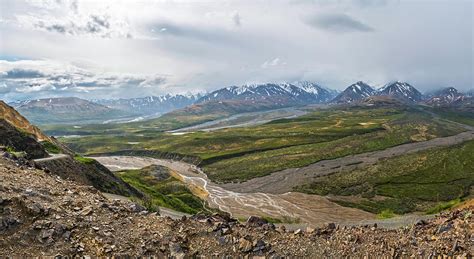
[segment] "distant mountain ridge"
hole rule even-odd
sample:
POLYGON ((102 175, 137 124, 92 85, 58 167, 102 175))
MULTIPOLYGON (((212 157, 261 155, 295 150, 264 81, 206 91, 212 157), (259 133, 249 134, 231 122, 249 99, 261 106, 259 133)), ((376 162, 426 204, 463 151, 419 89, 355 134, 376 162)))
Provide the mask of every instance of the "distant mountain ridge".
POLYGON ((437 102, 450 103, 465 95, 459 92, 454 87, 447 88, 430 95, 424 95, 412 85, 406 82, 395 81, 389 83, 378 89, 374 89, 369 85, 361 81, 360 81, 349 86, 331 101, 330 103, 337 104, 347 104, 364 102, 367 98, 375 96, 382 96, 390 97, 406 104, 413 104, 423 102, 430 105, 436 105, 437 102))
POLYGON ((110 108, 103 105, 99 104, 75 97, 60 97, 56 98, 49 98, 29 100, 10 103, 12 106, 33 123, 37 124, 60 123, 85 123, 100 122, 107 119, 129 116, 132 114, 125 112, 110 108))
MULTIPOLYGON (((205 94, 170 94, 158 96, 150 96, 137 98, 105 99, 85 100, 73 97, 39 99, 10 103, 34 123, 40 124, 63 123, 116 123, 150 119, 194 105, 201 107, 207 103, 214 108, 222 107, 226 114, 231 110, 233 114, 238 110, 253 111, 273 109, 295 106, 302 106, 312 104, 358 104, 362 103, 382 105, 397 104, 409 104, 422 103, 433 106, 443 106, 474 94, 472 89, 465 94, 460 93, 454 88, 449 88, 430 94, 424 95, 412 85, 406 82, 397 81, 391 82, 377 89, 362 81, 355 82, 341 92, 332 90, 310 81, 299 81, 291 83, 274 83, 252 84, 225 87, 205 94), (367 98, 376 96, 387 97, 391 98, 377 98, 365 101, 367 98), (218 105, 220 102, 229 102, 233 105, 218 105), (252 106, 244 109, 243 106, 252 106)), ((203 107, 203 112, 209 109, 203 107)), ((195 109, 188 109, 189 112, 195 109)))
POLYGON ((185 107, 194 103, 204 95, 199 93, 197 94, 185 94, 187 95, 180 94, 172 95, 170 94, 158 96, 151 96, 136 98, 124 99, 126 98, 116 99, 101 99, 91 100, 94 102, 105 106, 111 108, 124 111, 131 111, 135 113, 144 115, 155 114, 160 114, 185 107))
POLYGON ((276 83, 254 84, 250 84, 239 86, 232 86, 216 90, 199 99, 196 103, 202 103, 212 101, 234 100, 249 101, 272 101, 279 107, 285 106, 307 104, 327 102, 335 96, 336 92, 323 87, 317 84, 306 81, 291 83, 276 83))
POLYGON ((444 106, 458 102, 464 101, 463 100, 463 99, 468 97, 468 96, 459 92, 458 91, 458 90, 453 87, 447 87, 449 88, 442 89, 435 92, 432 95, 427 101, 426 99, 426 104, 434 106, 444 106))

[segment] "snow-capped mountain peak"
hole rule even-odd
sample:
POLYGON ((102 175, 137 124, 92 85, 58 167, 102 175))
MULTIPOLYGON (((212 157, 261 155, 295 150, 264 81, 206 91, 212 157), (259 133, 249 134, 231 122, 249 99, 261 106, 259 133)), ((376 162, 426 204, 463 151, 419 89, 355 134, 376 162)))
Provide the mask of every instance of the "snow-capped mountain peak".
POLYGON ((415 102, 421 101, 423 99, 423 95, 414 87, 408 83, 404 82, 396 81, 387 84, 379 90, 379 95, 383 95, 392 96, 396 98, 401 99, 406 101, 415 102))
POLYGON ((326 89, 314 83, 303 81, 302 82, 288 83, 289 82, 279 83, 251 84, 247 84, 239 86, 233 86, 220 89, 210 93, 199 100, 198 102, 203 102, 217 100, 256 100, 263 99, 268 100, 274 98, 278 98, 281 103, 283 98, 287 103, 297 104, 318 103, 328 101, 334 96, 334 92, 326 89))
POLYGON ((112 108, 127 111, 133 111, 140 114, 158 114, 167 112, 176 109, 182 108, 192 104, 197 100, 202 97, 202 94, 192 94, 188 93, 186 94, 177 94, 175 95, 169 94, 157 96, 149 96, 137 98, 123 99, 106 99, 92 100, 95 102, 106 106, 112 108))
POLYGON ((463 95, 465 94, 459 93, 457 89, 453 87, 447 87, 432 94, 430 99, 426 100, 426 104, 432 105, 435 106, 442 106, 447 105, 461 101, 467 96, 463 95))
POLYGON ((372 87, 365 83, 361 81, 359 81, 349 86, 335 98, 332 102, 337 103, 350 103, 358 101, 370 96, 374 95, 375 91, 372 87))

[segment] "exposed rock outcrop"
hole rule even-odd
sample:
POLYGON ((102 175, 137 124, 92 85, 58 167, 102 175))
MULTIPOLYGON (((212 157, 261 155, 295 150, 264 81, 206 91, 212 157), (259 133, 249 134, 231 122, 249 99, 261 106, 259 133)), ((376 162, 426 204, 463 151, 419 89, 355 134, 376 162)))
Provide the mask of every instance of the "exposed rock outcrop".
POLYGON ((36 167, 46 170, 61 177, 62 178, 74 181, 80 184, 93 186, 99 190, 105 192, 127 196, 143 197, 143 194, 116 176, 109 170, 101 164, 94 160, 87 160, 87 163, 77 161, 73 158, 67 155, 56 159, 43 159, 35 161, 36 167))
POLYGON ((29 159, 42 158, 48 156, 48 153, 44 149, 42 145, 36 141, 35 136, 28 133, 20 131, 5 120, 0 118, 0 145, 11 148, 15 151, 22 151, 26 153, 26 158, 29 159))

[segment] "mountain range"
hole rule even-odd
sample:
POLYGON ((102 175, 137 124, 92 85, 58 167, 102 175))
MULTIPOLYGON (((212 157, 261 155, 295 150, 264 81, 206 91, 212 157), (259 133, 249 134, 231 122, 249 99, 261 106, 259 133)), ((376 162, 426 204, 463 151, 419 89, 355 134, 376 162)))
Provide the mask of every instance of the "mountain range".
POLYGON ((103 120, 123 117, 132 115, 133 113, 110 108, 90 101, 74 97, 62 97, 58 98, 50 98, 30 100, 15 102, 9 104, 12 106, 32 122, 36 124, 63 123, 78 123, 76 122, 89 123, 102 122, 103 120))
POLYGON ((421 103, 432 106, 444 106, 460 102, 472 95, 472 90, 464 94, 459 92, 453 87, 443 89, 425 96, 413 86, 406 82, 395 81, 376 89, 364 82, 360 81, 350 85, 344 91, 340 92, 326 88, 318 84, 306 81, 301 81, 292 83, 275 83, 253 84, 225 87, 206 94, 167 95, 125 99, 105 99, 85 100, 73 97, 52 98, 22 101, 9 103, 33 123, 40 124, 63 123, 103 123, 108 121, 119 122, 142 120, 175 111, 179 113, 186 112, 207 111, 211 109, 224 109, 224 114, 231 113, 272 109, 313 104, 349 104, 383 102, 384 104, 393 103, 410 104, 421 103), (368 101, 368 97, 389 97, 394 100, 376 98, 368 101))
POLYGON ((91 101, 105 106, 113 109, 125 111, 130 111, 137 114, 144 115, 160 114, 185 107, 194 103, 204 95, 199 93, 197 94, 192 94, 180 95, 182 94, 173 95, 169 94, 160 96, 150 96, 138 98, 123 99, 101 99, 93 100, 91 101))
POLYGON ((421 101, 423 99, 423 95, 414 87, 406 82, 402 82, 398 81, 389 83, 377 90, 373 88, 367 84, 361 81, 353 84, 348 87, 335 98, 331 103, 351 103, 363 101, 366 98, 372 96, 389 96, 399 100, 400 101, 408 103, 412 103, 421 101))
POLYGON ((298 105, 327 102, 333 98, 337 92, 323 87, 317 84, 306 81, 292 83, 279 83, 253 84, 238 86, 233 86, 224 88, 214 91, 199 99, 196 103, 202 103, 210 101, 237 100, 254 101, 270 101, 280 106, 298 105))

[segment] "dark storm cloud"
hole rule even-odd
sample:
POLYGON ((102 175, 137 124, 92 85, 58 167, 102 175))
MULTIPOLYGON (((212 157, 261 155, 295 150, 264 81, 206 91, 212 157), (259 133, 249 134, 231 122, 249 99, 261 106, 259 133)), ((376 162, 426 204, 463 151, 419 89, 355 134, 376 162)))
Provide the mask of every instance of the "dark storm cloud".
POLYGON ((345 14, 322 14, 320 15, 316 15, 310 18, 306 19, 306 23, 311 26, 320 29, 328 31, 337 33, 356 32, 370 32, 375 30, 372 27, 361 22, 345 14))
MULTIPOLYGON (((57 24, 55 24, 48 26, 44 26, 45 29, 51 32, 55 32, 63 34, 67 33, 66 32, 66 26, 61 25, 57 24)), ((37 26, 41 28, 43 26, 37 26)))
POLYGON ((110 28, 110 25, 109 18, 105 16, 91 15, 86 27, 84 28, 90 33, 97 33, 103 31, 104 31, 110 28))
POLYGON ((26 69, 16 68, 11 70, 10 70, 3 73, 3 75, 0 75, 0 78, 10 79, 29 78, 40 78, 45 76, 44 74, 36 70, 26 69))

